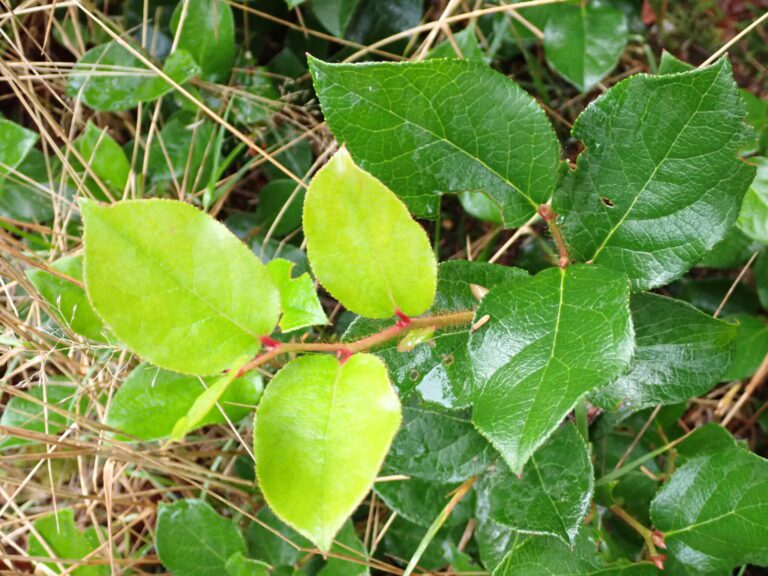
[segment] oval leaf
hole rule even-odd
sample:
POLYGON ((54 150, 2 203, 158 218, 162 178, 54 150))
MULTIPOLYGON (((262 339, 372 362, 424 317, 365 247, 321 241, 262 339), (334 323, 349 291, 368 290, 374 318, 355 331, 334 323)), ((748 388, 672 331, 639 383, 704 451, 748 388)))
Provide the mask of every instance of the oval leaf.
POLYGON ((219 0, 185 0, 177 5, 171 20, 171 28, 177 39, 177 48, 188 51, 199 65, 205 78, 212 81, 223 81, 228 78, 235 59, 234 19, 232 9, 227 2, 219 0), (181 30, 178 29, 181 22, 181 30))
POLYGON ((620 9, 606 4, 594 2, 582 2, 580 6, 564 4, 558 5, 555 13, 549 19, 545 28, 543 44, 547 61, 552 68, 582 92, 587 92, 615 68, 624 50, 627 40, 627 27, 625 15, 620 9))
POLYGON ((220 223, 192 206, 179 202, 160 200, 124 201, 110 206, 87 201, 81 204, 85 227, 85 276, 88 294, 94 307, 117 337, 140 355, 154 364, 177 372, 210 375, 234 366, 243 356, 255 354, 260 346, 259 337, 271 333, 279 314, 279 295, 266 269, 243 244, 220 223))
POLYGON ((537 102, 514 82, 482 63, 459 60, 431 60, 415 63, 329 64, 309 57, 310 69, 326 120, 337 139, 345 143, 356 160, 400 196, 417 217, 437 218, 440 194, 476 191, 484 193, 500 207, 506 227, 518 226, 530 218, 540 204, 550 197, 556 180, 560 146, 544 111, 537 102))
POLYGON ((342 364, 333 356, 304 356, 292 361, 279 371, 267 388, 257 412, 254 435, 257 477, 266 500, 276 515, 314 543, 323 551, 328 551, 336 534, 370 489, 400 422, 400 403, 389 381, 385 366, 377 357, 358 353, 342 364))
POLYGON ((436 289, 436 260, 425 232, 411 217, 403 203, 379 181, 356 166, 347 152, 342 148, 313 179, 306 196, 303 216, 308 256, 315 275, 325 288, 348 309, 362 316, 377 318, 392 316, 397 310, 411 317, 423 313, 432 305, 436 289))
POLYGON ((470 353, 476 377, 473 422, 500 452, 514 473, 519 474, 534 451, 542 444, 581 397, 613 380, 628 366, 633 350, 633 333, 629 310, 629 286, 626 275, 595 266, 577 265, 562 269, 547 269, 532 278, 521 278, 495 288, 486 295, 476 313, 477 319, 489 315, 489 320, 470 337, 470 353))
POLYGON ((637 75, 619 83, 590 105, 579 117, 571 134, 584 142, 586 149, 578 158, 576 170, 564 178, 555 195, 555 211, 564 216, 563 233, 575 258, 600 264, 627 273, 635 290, 644 290, 666 284, 685 273, 722 239, 735 220, 744 194, 754 175, 754 169, 738 158, 739 148, 750 140, 750 130, 743 121, 745 111, 727 61, 721 61, 711 67, 684 73, 661 76, 637 75))

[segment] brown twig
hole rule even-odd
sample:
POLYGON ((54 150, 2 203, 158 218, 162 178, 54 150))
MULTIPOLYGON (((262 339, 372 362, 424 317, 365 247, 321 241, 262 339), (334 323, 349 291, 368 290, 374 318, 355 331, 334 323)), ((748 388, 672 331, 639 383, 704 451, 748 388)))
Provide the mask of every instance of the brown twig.
POLYGON ((560 229, 556 222, 557 215, 548 204, 542 204, 538 209, 538 213, 547 224, 558 249, 559 257, 559 265, 562 269, 570 264, 570 259, 568 255, 567 247, 564 238, 560 229))

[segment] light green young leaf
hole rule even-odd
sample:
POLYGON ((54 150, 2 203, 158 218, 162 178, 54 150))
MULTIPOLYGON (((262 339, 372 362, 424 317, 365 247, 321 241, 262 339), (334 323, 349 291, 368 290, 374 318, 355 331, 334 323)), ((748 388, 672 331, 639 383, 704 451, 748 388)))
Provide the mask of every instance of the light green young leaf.
POLYGON ((245 557, 242 552, 236 552, 226 561, 226 572, 228 576, 267 576, 271 569, 270 565, 260 561, 251 559, 245 557))
POLYGON ((85 276, 88 295, 94 307, 115 335, 137 353, 157 366, 184 373, 211 375, 232 367, 244 356, 253 356, 260 347, 259 338, 270 333, 276 324, 279 313, 279 294, 264 266, 226 227, 191 205, 167 200, 123 201, 110 206, 84 201, 81 206, 85 227, 85 276))
MULTIPOLYGON (((180 374, 158 368, 147 363, 143 363, 136 367, 122 384, 112 399, 107 417, 106 424, 128 436, 146 440, 160 439, 170 435, 176 423, 188 414, 197 400, 208 390, 215 386, 217 378, 202 378, 180 374)), ((218 401, 232 423, 239 421, 249 413, 259 400, 263 387, 260 375, 254 370, 234 380, 218 401)), ((227 422, 215 404, 194 426, 227 422)))
POLYGON ((592 401, 600 407, 625 413, 652 406, 673 404, 703 395, 720 382, 732 358, 732 345, 738 332, 738 324, 715 319, 682 301, 654 294, 634 294, 630 303, 636 341, 635 353, 629 370, 608 386, 601 389, 592 395, 592 401))
POLYGON ((693 458, 678 468, 658 493, 651 506, 651 514, 655 527, 664 533, 667 546, 675 564, 682 564, 688 572, 705 574, 724 573, 740 565, 768 566, 768 461, 743 448, 736 446, 693 458))
POLYGON ((749 237, 764 244, 768 244, 768 158, 760 157, 751 157, 748 162, 757 166, 757 171, 754 179, 744 198, 737 222, 740 229, 749 237))
POLYGON ((556 11, 548 20, 544 32, 543 44, 547 61, 552 68, 582 92, 587 92, 597 84, 616 67, 627 43, 627 23, 623 12, 607 3, 582 2, 578 5, 566 4, 558 5, 556 11))
POLYGON ((257 412, 254 435, 257 477, 266 500, 276 515, 312 541, 323 551, 329 551, 336 534, 370 489, 400 422, 400 403, 390 384, 385 366, 377 357, 367 354, 356 354, 342 364, 333 356, 304 356, 290 362, 278 372, 266 390, 257 412))
MULTIPOLYGON (((100 342, 107 342, 105 327, 88 300, 85 290, 72 282, 41 269, 27 270, 27 276, 50 306, 57 317, 75 332, 92 340, 100 342)), ((50 267, 78 281, 83 281, 83 256, 72 256, 61 258, 50 264, 50 267)))
MULTIPOLYGON (((86 52, 75 65, 68 79, 67 96, 80 98, 89 107, 98 111, 121 111, 133 109, 141 102, 150 102, 169 92, 173 87, 115 40, 95 47, 86 52)), ((200 70, 190 54, 185 51, 177 51, 167 59, 162 69, 164 73, 175 82, 181 84, 198 74, 200 70)))
POLYGON ((401 197, 416 216, 435 219, 438 213, 439 195, 448 193, 483 192, 501 208, 505 226, 519 226, 532 216, 539 205, 550 197, 556 180, 560 146, 543 109, 514 82, 481 63, 462 60, 431 60, 415 63, 329 64, 310 57, 309 62, 315 86, 327 121, 337 139, 345 143, 358 163, 401 197))
POLYGON ((283 333, 311 326, 328 324, 328 320, 320 302, 312 278, 306 272, 296 278, 291 278, 291 271, 295 265, 293 262, 279 258, 268 262, 267 267, 273 282, 280 293, 282 313, 279 325, 283 333))
MULTIPOLYGON (((399 342, 391 340, 374 350, 386 363, 401 398, 407 398, 416 391, 425 402, 453 409, 470 407, 472 400, 471 382, 472 378, 467 346, 471 325, 451 326, 436 330, 433 337, 409 351, 398 350, 399 342)), ((498 285, 518 277, 527 277, 527 272, 517 268, 486 263, 461 260, 449 260, 439 264, 436 297, 429 314, 437 314, 470 310, 477 306, 478 300, 471 289, 473 285, 489 290, 498 285)), ((391 320, 373 320, 359 317, 350 325, 343 338, 348 341, 364 337, 391 326, 391 320)))
POLYGON ((214 82, 226 81, 235 61, 234 17, 230 5, 224 0, 185 0, 177 5, 171 20, 171 29, 178 39, 177 49, 187 51, 194 59, 200 67, 204 78, 214 82))
MULTIPOLYGON (((31 556, 38 557, 51 557, 51 551, 54 558, 62 560, 58 562, 44 562, 45 566, 56 574, 60 574, 71 567, 73 563, 84 559, 93 560, 102 558, 108 555, 106 551, 94 554, 94 550, 101 544, 94 528, 90 528, 83 532, 78 529, 74 521, 74 514, 71 508, 60 509, 57 514, 47 515, 37 519, 33 523, 35 530, 43 540, 45 544, 34 534, 30 535, 28 551, 31 556)), ((105 576, 111 573, 108 565, 82 565, 66 573, 75 576, 105 576)))
MULTIPOLYGON (((7 401, 0 417, 0 426, 7 427, 19 428, 33 432, 46 433, 50 435, 59 435, 70 422, 67 417, 51 409, 46 409, 45 403, 56 408, 70 412, 76 412, 78 403, 76 387, 58 384, 47 383, 45 389, 41 385, 23 391, 33 399, 28 399, 18 396, 13 396, 7 401)), ((1 433, 0 438, 0 450, 34 442, 27 439, 1 433)))
MULTIPOLYGON (((2 176, 8 173, 8 168, 14 169, 21 164, 36 143, 39 137, 36 133, 29 130, 13 122, 0 117, 0 163, 5 166, 0 167, 0 176, 2 176)), ((0 177, 0 186, 5 179, 0 177)))
POLYGON ((221 576, 227 573, 227 562, 234 554, 246 554, 246 547, 242 536, 236 526, 229 520, 222 517, 208 504, 201 500, 187 499, 178 501, 170 505, 161 503, 159 509, 156 529, 155 544, 158 554, 164 566, 176 576, 221 576))
MULTIPOLYGON (((213 411, 218 411, 217 404, 228 390, 235 379, 238 371, 234 369, 226 374, 218 378, 201 394, 195 399, 187 412, 174 425, 170 435, 171 439, 175 441, 179 441, 183 439, 185 435, 195 428, 201 427, 213 411)), ((243 364, 247 358, 243 358, 238 364, 243 364)))
POLYGON ((554 535, 569 545, 573 545, 592 500, 594 480, 590 449, 574 425, 567 424, 552 435, 544 445, 530 458, 519 478, 505 470, 498 471, 489 478, 490 491, 489 498, 491 519, 524 533, 554 535))
POLYGON ((580 398, 615 379, 629 365, 635 341, 629 312, 629 285, 625 275, 599 266, 576 265, 563 269, 548 268, 531 278, 522 278, 496 287, 485 296, 476 313, 476 319, 489 315, 489 320, 470 336, 469 348, 476 379, 473 422, 501 453, 514 474, 520 474, 530 457, 555 429, 580 398))
POLYGON ((100 129, 89 121, 83 134, 76 139, 74 143, 84 160, 98 178, 111 190, 121 195, 126 187, 130 173, 130 164, 121 146, 104 130, 100 129))
POLYGON ((738 332, 733 345, 732 359, 723 377, 727 381, 751 377, 756 371, 765 355, 768 354, 768 319, 764 316, 753 316, 748 314, 740 313, 728 317, 727 321, 738 321, 738 332))
POLYGON ((403 203, 379 181, 356 166, 347 152, 342 148, 314 177, 307 192, 304 207, 304 231, 307 243, 307 252, 314 273, 323 286, 349 310, 363 316, 374 318, 388 317, 399 311, 409 316, 419 315, 430 307, 435 296, 437 267, 435 257, 425 232, 411 217, 403 203))
POLYGON ((736 156, 740 147, 750 139, 750 131, 743 122, 744 108, 727 62, 723 60, 710 67, 685 73, 662 76, 637 75, 619 83, 589 106, 575 122, 572 134, 586 144, 586 150, 580 154, 575 171, 569 173, 555 194, 555 211, 563 216, 563 231, 572 257, 628 273, 634 290, 642 290, 666 284, 683 274, 721 240, 736 218, 743 195, 753 178, 754 170, 736 156))
POLYGON ((574 548, 553 537, 531 537, 512 550, 493 572, 493 576, 590 576, 594 575, 607 576, 658 576, 659 573, 651 563, 630 564, 626 561, 614 563, 607 563, 597 549, 597 543, 587 536, 579 537, 574 548))

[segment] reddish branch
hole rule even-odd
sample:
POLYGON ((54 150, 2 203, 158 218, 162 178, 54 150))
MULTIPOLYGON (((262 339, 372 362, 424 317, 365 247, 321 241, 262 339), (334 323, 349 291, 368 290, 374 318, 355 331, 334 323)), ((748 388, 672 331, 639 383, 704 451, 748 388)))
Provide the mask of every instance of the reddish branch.
POLYGON ((425 328, 439 328, 470 323, 474 316, 474 311, 464 311, 447 314, 416 318, 411 318, 401 313, 397 313, 398 319, 394 325, 379 332, 352 342, 324 343, 306 343, 280 342, 269 337, 262 337, 261 341, 267 351, 240 368, 238 377, 267 363, 280 355, 299 352, 314 352, 335 353, 342 363, 352 355, 373 348, 378 345, 402 335, 411 330, 425 328))
POLYGON ((556 222, 557 215, 548 204, 543 204, 538 208, 538 213, 547 224, 558 249, 559 257, 559 266, 563 268, 569 265, 570 259, 568 255, 567 248, 564 238, 560 229, 556 222))

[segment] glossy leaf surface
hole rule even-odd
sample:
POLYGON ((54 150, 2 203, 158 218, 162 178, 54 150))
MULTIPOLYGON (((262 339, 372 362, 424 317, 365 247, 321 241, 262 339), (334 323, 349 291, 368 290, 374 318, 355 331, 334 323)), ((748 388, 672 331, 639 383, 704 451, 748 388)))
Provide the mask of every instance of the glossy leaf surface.
POLYGON ((654 77, 638 75, 622 81, 589 106, 579 117, 572 131, 574 137, 584 142, 586 149, 578 158, 576 169, 566 177, 555 195, 555 210, 563 216, 563 232, 574 258, 595 263, 627 273, 635 290, 643 290, 669 283, 698 262, 725 234, 736 218, 745 191, 752 180, 754 169, 738 159, 737 150, 750 139, 750 131, 743 122, 744 108, 727 62, 721 61, 710 67, 685 73, 654 77))
POLYGON ((266 269, 243 244, 222 225, 191 205, 163 200, 125 201, 109 206, 83 201, 82 208, 85 225, 85 275, 88 294, 94 307, 115 335, 141 356, 159 366, 180 372, 207 375, 232 367, 241 357, 253 355, 260 348, 259 337, 270 333, 277 322, 279 311, 279 295, 266 269))
POLYGON ((231 6, 223 0, 186 0, 178 4, 171 21, 171 28, 177 39, 177 49, 187 51, 194 59, 200 67, 204 77, 212 81, 226 81, 235 60, 234 18, 231 6))
POLYGON ((310 58, 310 67, 326 120, 339 141, 345 143, 360 166, 378 178, 402 198, 417 217, 436 218, 440 194, 482 191, 501 208, 505 226, 519 226, 533 215, 538 205, 549 198, 555 183, 560 147, 546 115, 536 102, 514 82, 481 63, 461 60, 428 60, 422 63, 332 64, 310 58))
POLYGON ((542 444, 581 397, 613 380, 628 366, 633 350, 633 334, 629 310, 629 285, 624 275, 599 266, 574 265, 564 269, 548 269, 531 278, 519 279, 496 287, 486 295, 476 313, 476 318, 491 317, 484 325, 471 335, 469 344, 476 386, 472 421, 501 453, 513 473, 519 474, 534 451, 542 444))
POLYGON ((552 435, 546 443, 530 458, 519 478, 505 470, 498 472, 489 479, 490 489, 489 501, 491 518, 518 531, 537 534, 549 534, 557 537, 570 545, 574 543, 592 499, 593 487, 593 473, 590 450, 573 424, 567 424, 552 435))
POLYGON ((256 467, 260 488, 274 513, 325 551, 329 550, 335 535, 369 490, 400 423, 400 404, 390 384, 386 369, 380 360, 368 354, 357 354, 342 364, 332 356, 304 356, 292 361, 280 370, 268 386, 257 411, 254 435, 256 467))
POLYGON ((744 198, 737 223, 740 229, 749 237, 763 244, 768 244, 768 158, 760 157, 749 158, 750 163, 756 165, 757 171, 754 179, 744 198))
POLYGON ((548 19, 544 32, 543 44, 547 61, 552 68, 582 92, 587 92, 597 84, 616 67, 627 43, 627 25, 623 12, 608 3, 586 2, 578 5, 559 5, 554 15, 548 19))
POLYGON ((363 316, 375 318, 392 316, 398 310, 410 316, 421 314, 431 306, 436 290, 436 264, 434 255, 425 232, 410 216, 404 204, 378 180, 356 166, 347 152, 342 148, 314 177, 307 192, 304 207, 304 231, 307 241, 307 250, 313 272, 323 286, 349 310, 363 316))
POLYGON ((740 447, 735 447, 693 458, 677 469, 652 502, 651 513, 656 528, 663 532, 669 550, 688 570, 703 573, 723 572, 743 564, 768 566, 768 461, 740 447))
POLYGON ((651 406, 677 403, 705 394, 721 380, 732 359, 731 348, 738 331, 737 324, 715 319, 684 302, 653 294, 637 294, 632 297, 630 304, 636 340, 635 352, 629 371, 592 396, 592 401, 609 410, 632 411, 651 406))

